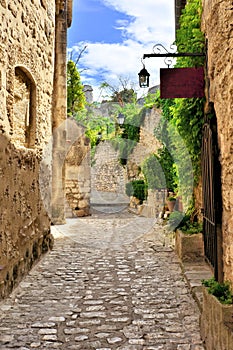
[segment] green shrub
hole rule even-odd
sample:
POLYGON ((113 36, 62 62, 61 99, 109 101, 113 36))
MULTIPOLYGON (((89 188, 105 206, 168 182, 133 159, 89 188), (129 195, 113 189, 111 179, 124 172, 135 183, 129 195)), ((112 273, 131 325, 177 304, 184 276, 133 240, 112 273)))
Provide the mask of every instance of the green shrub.
POLYGON ((133 196, 139 199, 141 204, 146 198, 147 196, 147 186, 144 181, 145 180, 135 180, 126 184, 126 193, 128 197, 133 196))
POLYGON ((142 124, 146 115, 146 108, 141 109, 135 104, 125 104, 121 111, 125 116, 125 123, 121 126, 121 130, 120 139, 118 139, 119 146, 118 144, 120 162, 122 165, 126 165, 129 156, 132 152, 134 148, 139 141, 140 137, 140 127, 142 124))
POLYGON ((177 211, 173 211, 170 215, 169 217, 168 224, 170 230, 175 230, 179 225, 182 221, 184 217, 184 214, 181 212, 177 211))
POLYGON ((171 202, 172 201, 176 201, 176 197, 170 196, 168 198, 167 196, 167 201, 171 202))
POLYGON ((176 186, 174 180, 175 177, 174 162, 170 154, 167 149, 164 147, 158 150, 158 154, 152 154, 147 158, 145 160, 142 166, 142 170, 148 185, 148 188, 153 189, 167 188, 171 191, 175 191, 176 186))
POLYGON ((191 219, 189 215, 185 215, 181 212, 177 211, 175 211, 171 213, 169 217, 169 227, 174 230, 179 229, 183 232, 189 234, 194 234, 199 233, 203 231, 203 224, 199 222, 193 221, 191 221, 191 219))
POLYGON ((228 282, 220 283, 216 281, 214 277, 211 278, 207 280, 202 280, 202 284, 206 287, 207 287, 208 293, 213 295, 223 304, 232 304, 233 302, 233 295, 230 289, 230 283, 228 282))
POLYGON ((179 227, 184 233, 193 234, 199 233, 203 231, 203 224, 198 222, 192 222, 188 220, 189 221, 184 222, 181 222, 181 226, 179 227))

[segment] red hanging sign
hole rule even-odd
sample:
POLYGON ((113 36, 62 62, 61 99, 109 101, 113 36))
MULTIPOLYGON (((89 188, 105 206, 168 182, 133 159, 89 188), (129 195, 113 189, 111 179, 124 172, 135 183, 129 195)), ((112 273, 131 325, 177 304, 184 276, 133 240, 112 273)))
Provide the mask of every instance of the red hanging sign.
POLYGON ((160 98, 197 98, 204 97, 204 71, 203 67, 199 67, 195 68, 193 67, 191 68, 170 68, 166 69, 162 68, 160 70, 160 98))

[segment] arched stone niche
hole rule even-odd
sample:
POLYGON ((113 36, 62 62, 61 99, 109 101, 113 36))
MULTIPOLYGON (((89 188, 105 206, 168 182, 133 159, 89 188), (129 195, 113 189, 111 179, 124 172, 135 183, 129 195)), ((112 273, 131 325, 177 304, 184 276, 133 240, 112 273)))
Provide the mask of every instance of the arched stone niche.
POLYGON ((15 67, 14 84, 13 107, 13 133, 12 140, 15 146, 22 146, 32 148, 35 146, 36 130, 36 85, 34 80, 31 74, 25 67, 18 66, 15 67))

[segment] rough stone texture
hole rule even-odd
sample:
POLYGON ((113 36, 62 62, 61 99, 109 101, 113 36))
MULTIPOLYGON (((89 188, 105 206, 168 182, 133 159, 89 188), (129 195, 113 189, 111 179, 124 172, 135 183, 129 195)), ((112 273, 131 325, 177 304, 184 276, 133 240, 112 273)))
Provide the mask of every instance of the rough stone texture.
POLYGON ((65 210, 64 206, 65 192, 65 177, 64 166, 66 151, 66 122, 65 124, 67 109, 67 94, 66 87, 67 83, 66 66, 66 61, 67 53, 66 55, 67 39, 67 26, 70 25, 72 14, 68 12, 72 9, 72 0, 56 0, 55 33, 55 51, 54 70, 52 116, 53 138, 53 166, 52 171, 53 175, 52 180, 52 222, 58 224, 63 224, 65 221, 65 210))
POLYGON ((204 248, 203 235, 202 233, 194 234, 190 234, 184 233, 180 230, 176 230, 175 245, 175 250, 180 259, 184 261, 194 261, 203 260, 204 258, 204 248))
POLYGON ((140 138, 138 143, 135 147, 132 153, 129 157, 127 163, 127 175, 129 180, 133 179, 138 178, 139 168, 144 160, 152 153, 157 153, 158 148, 162 147, 154 134, 154 128, 158 125, 161 115, 159 110, 155 108, 147 110, 144 121, 140 129, 140 138))
MULTIPOLYGON (((134 180, 139 178, 140 174, 140 169, 143 162, 147 157, 152 154, 156 154, 161 145, 160 143, 154 134, 154 131, 160 120, 161 112, 157 108, 153 108, 147 110, 144 121, 140 129, 140 138, 138 143, 129 157, 127 164, 127 171, 128 181, 134 180)), ((156 217, 162 210, 165 202, 164 191, 154 190, 148 190, 148 195, 147 200, 143 202, 143 206, 140 211, 140 214, 149 217, 156 217)))
POLYGON ((1 170, 0 193, 1 210, 0 223, 0 297, 4 297, 9 293, 22 277, 26 273, 28 272, 35 260, 39 258, 41 254, 47 251, 51 246, 53 241, 50 232, 50 221, 46 212, 40 199, 39 178, 39 169, 41 157, 40 150, 16 149, 7 137, 0 135, 0 142, 1 146, 0 153, 1 170))
POLYGON ((33 111, 29 111, 29 102, 37 105, 30 108, 36 108, 36 117, 35 144, 40 146, 50 136, 48 130, 50 130, 51 118, 51 110, 53 75, 54 38, 55 16, 54 1, 46 6, 46 10, 41 6, 39 1, 28 3, 24 1, 12 1, 6 7, 0 4, 1 25, 0 38, 1 45, 0 46, 1 100, 0 108, 1 122, 1 128, 7 136, 11 136, 11 140, 18 145, 25 146, 25 136, 28 120, 34 117, 33 111), (37 89, 36 94, 36 101, 30 100, 30 94, 33 95, 32 87, 30 85, 36 84, 37 89), (24 134, 21 132, 24 127, 24 134), (20 107, 17 111, 18 104, 20 107))
POLYGON ((225 1, 220 2, 216 0, 207 1, 203 0, 203 30, 208 40, 208 76, 210 85, 209 94, 210 101, 213 102, 217 118, 218 128, 219 145, 221 154, 220 159, 222 170, 222 187, 223 209, 223 220, 222 224, 223 242, 223 254, 224 276, 225 280, 230 280, 233 286, 233 168, 232 161, 233 139, 233 125, 232 121, 233 97, 232 44, 232 28, 233 18, 232 3, 225 1))
POLYGON ((123 167, 119 162, 119 156, 118 151, 115 151, 113 147, 109 141, 103 141, 96 147, 96 151, 94 160, 94 164, 92 167, 92 189, 101 192, 110 192, 125 193, 125 171, 123 167))
MULTIPOLYGON (((51 141, 52 132, 51 127, 53 119, 52 112, 52 104, 56 99, 53 81, 55 68, 55 28, 58 33, 60 28, 56 28, 56 15, 55 6, 59 7, 65 1, 34 1, 14 0, 10 1, 0 1, 0 140, 1 147, 0 154, 0 199, 1 205, 0 228, 0 297, 5 297, 32 266, 34 262, 52 246, 52 237, 50 233, 50 220, 43 204, 50 202, 50 192, 45 190, 51 185, 51 152, 43 153, 44 146, 51 141)), ((59 95, 60 103, 64 103, 65 96, 59 95)), ((66 57, 63 61, 63 74, 65 67, 66 57)))
POLYGON ((32 271, 6 302, 0 305, 0 348, 5 350, 16 349, 25 349, 106 350, 204 350, 200 337, 199 320, 199 313, 184 281, 178 261, 168 242, 164 243, 163 229, 157 225, 153 228, 154 220, 136 217, 125 211, 112 215, 100 214, 94 217, 67 220, 68 224, 53 227, 53 232, 59 230, 61 236, 56 239, 54 248, 32 271))
POLYGON ((91 181, 90 149, 90 144, 89 139, 85 136, 83 128, 79 126, 73 127, 73 122, 67 134, 69 138, 67 141, 71 144, 71 146, 66 156, 65 165, 65 194, 67 206, 66 213, 66 217, 85 216, 90 214, 90 203, 91 181))
POLYGON ((83 92, 84 92, 87 103, 91 104, 92 102, 93 104, 93 90, 92 86, 88 85, 84 85, 83 88, 83 92))
POLYGON ((167 195, 167 190, 153 190, 149 189, 148 192, 148 196, 146 201, 144 201, 143 206, 142 215, 146 216, 147 217, 158 217, 159 214, 163 211, 166 197, 167 195))
POLYGON ((233 305, 224 305, 219 302, 217 298, 207 292, 206 288, 203 288, 203 309, 201 317, 201 332, 202 338, 205 343, 207 350, 233 350, 233 305))

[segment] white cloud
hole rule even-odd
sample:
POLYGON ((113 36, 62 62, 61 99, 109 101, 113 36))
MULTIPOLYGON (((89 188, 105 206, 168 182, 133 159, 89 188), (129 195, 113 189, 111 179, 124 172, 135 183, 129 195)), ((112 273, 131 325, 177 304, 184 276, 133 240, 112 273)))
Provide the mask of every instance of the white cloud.
MULTIPOLYGON (((165 2, 162 0, 136 0, 132 1, 126 0, 101 0, 104 4, 128 15, 129 19, 123 21, 119 19, 116 23, 116 28, 122 32, 123 43, 85 43, 87 49, 83 54, 79 63, 81 71, 83 66, 87 69, 80 73, 84 84, 91 84, 94 88, 94 92, 102 81, 106 81, 111 84, 119 86, 119 77, 125 77, 130 79, 137 87, 138 73, 142 67, 141 59, 144 53, 148 53, 152 52, 153 45, 159 42, 168 47, 174 40, 174 0, 169 0, 165 2)), ((159 67, 165 67, 163 59, 152 58, 144 60, 147 69, 151 75, 151 86, 159 84, 159 67)), ((80 48, 84 46, 84 43, 80 43, 71 49, 79 52, 80 48)), ((100 93, 94 93, 95 97, 100 93)))
POLYGON ((174 28, 174 0, 165 1, 163 0, 136 0, 132 1, 124 0, 101 0, 107 6, 109 6, 132 17, 132 21, 125 26, 124 29, 125 32, 137 41, 144 42, 152 42, 159 41, 161 36, 165 36, 171 39, 172 32, 173 32, 172 28, 174 28))

